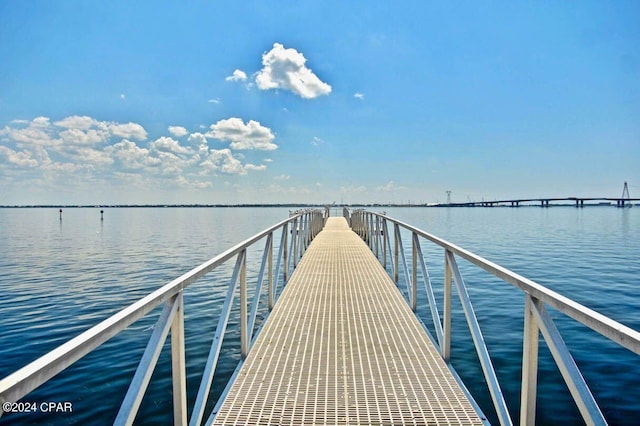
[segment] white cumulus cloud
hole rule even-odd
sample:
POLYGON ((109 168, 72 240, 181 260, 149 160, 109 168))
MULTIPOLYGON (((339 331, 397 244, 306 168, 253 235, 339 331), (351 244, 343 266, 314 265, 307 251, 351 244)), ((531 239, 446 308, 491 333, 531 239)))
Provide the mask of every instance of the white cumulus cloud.
POLYGON ((189 133, 187 129, 181 126, 170 126, 169 125, 168 130, 171 135, 175 137, 182 137, 188 134, 189 133))
POLYGON ((60 137, 65 144, 78 145, 94 145, 106 141, 110 135, 106 132, 95 129, 82 130, 77 128, 69 128, 59 133, 60 137))
POLYGON ((234 71, 231 76, 227 76, 225 79, 226 81, 235 82, 239 82, 246 81, 247 77, 246 73, 241 70, 238 69, 234 70, 234 71))
POLYGON ((36 127, 45 128, 50 126, 50 120, 48 117, 44 117, 40 116, 42 117, 37 117, 33 120, 32 121, 32 126, 36 127))
POLYGON ((70 116, 61 120, 54 122, 54 125, 65 128, 70 129, 87 130, 99 124, 98 121, 88 116, 70 116))
MULTIPOLYGON (((98 133, 101 133, 101 137, 104 139, 114 136, 128 139, 145 140, 147 137, 147 133, 143 126, 139 124, 131 122, 127 123, 123 123, 100 121, 88 116, 70 116, 53 123, 56 127, 85 131, 93 130, 98 133)), ((38 127, 49 127, 49 119, 45 117, 39 117, 33 120, 32 125, 36 124, 38 120, 38 127)))
POLYGON ((205 136, 217 139, 221 141, 226 141, 230 142, 230 148, 237 150, 273 150, 277 149, 277 145, 273 141, 275 138, 270 128, 263 126, 258 121, 250 120, 245 124, 242 119, 235 117, 222 120, 211 126, 211 131, 205 134, 205 136))
POLYGON ((125 168, 130 170, 141 169, 151 166, 156 166, 160 164, 160 160, 156 157, 151 157, 149 149, 139 147, 134 142, 124 139, 123 140, 107 148, 106 151, 110 154, 112 154, 114 158, 118 159, 125 168))
POLYGON ((261 165, 256 165, 249 163, 248 163, 244 166, 245 168, 245 170, 249 170, 260 171, 266 170, 267 166, 263 164, 261 165))
POLYGON ((178 154, 187 154, 192 151, 188 148, 180 145, 179 142, 169 137, 161 137, 154 141, 149 144, 150 148, 160 151, 170 152, 178 154))
POLYGON ((222 120, 212 126, 209 133, 190 133, 182 126, 171 126, 167 128, 169 133, 146 143, 147 133, 143 126, 134 122, 124 123, 101 121, 87 116, 75 115, 56 121, 46 117, 37 117, 31 120, 14 120, 0 129, 0 176, 17 176, 22 173, 25 181, 48 183, 80 183, 87 179, 93 182, 123 180, 150 190, 175 185, 196 189, 213 186, 211 178, 219 174, 246 175, 251 172, 266 170, 267 164, 247 162, 243 155, 231 149, 273 150, 278 147, 272 142, 275 138, 270 129, 255 121, 244 122, 237 118, 222 120), (208 140, 211 136, 230 143, 230 147, 219 150, 210 149, 208 140), (184 144, 173 138, 188 136, 184 144), (3 174, 5 170, 10 170, 11 174, 3 174))
POLYGON ((255 80, 257 85, 261 90, 278 89, 289 90, 301 97, 307 99, 315 98, 319 96, 329 94, 332 90, 330 85, 322 81, 314 74, 312 70, 306 67, 306 59, 303 54, 292 48, 286 49, 281 43, 274 43, 273 48, 262 56, 263 69, 257 74, 255 80))
POLYGON ((199 132, 191 133, 187 140, 190 143, 195 146, 203 146, 201 145, 207 146, 207 140, 205 135, 199 132))
POLYGON ((107 127, 112 135, 120 137, 129 139, 144 140, 147 138, 147 132, 140 124, 130 122, 125 124, 113 123, 108 123, 107 127))
POLYGON ((38 166, 38 162, 36 159, 32 158, 30 152, 18 152, 6 147, 0 145, 0 155, 2 155, 6 158, 8 162, 14 165, 21 167, 25 167, 29 168, 38 166))
POLYGON ((199 165, 211 171, 220 171, 229 174, 238 174, 242 175, 247 173, 240 160, 233 156, 233 154, 230 149, 225 148, 220 150, 210 150, 208 158, 199 165))
POLYGON ((61 140, 55 136, 55 132, 51 128, 48 117, 38 117, 27 123, 19 123, 19 127, 11 126, 6 126, 0 130, 0 140, 10 141, 21 146, 33 146, 48 147, 61 145, 61 140))

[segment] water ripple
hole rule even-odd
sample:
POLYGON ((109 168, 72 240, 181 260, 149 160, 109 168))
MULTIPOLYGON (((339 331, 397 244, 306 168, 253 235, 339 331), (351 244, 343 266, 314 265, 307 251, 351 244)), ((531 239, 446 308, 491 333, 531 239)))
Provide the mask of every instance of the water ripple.
MULTIPOLYGON (((0 328, 0 378, 36 358, 210 258, 288 215, 288 209, 106 209, 104 222, 94 209, 67 209, 61 223, 56 209, 0 209, 0 328)), ((636 329, 640 329, 640 243, 640 209, 590 208, 558 208, 479 209, 387 209, 388 214, 462 246, 636 329)), ((74 415, 2 416, 0 424, 83 424, 112 422, 159 314, 160 307, 38 389, 27 397, 36 401, 67 400, 74 402, 74 415)), ((611 424, 631 424, 640 414, 640 369, 636 356, 553 311, 551 313, 611 424)), ((524 299, 522 293, 461 260, 460 267, 500 379, 514 418, 518 417, 524 299)), ((192 408, 233 268, 233 260, 191 285, 185 292, 185 334, 187 361, 188 405, 192 408)), ((539 422, 546 423, 581 424, 579 417, 546 347, 541 345, 539 383, 539 422)), ((487 414, 492 410, 459 302, 454 303, 452 360, 487 414)), ((140 424, 170 423, 170 360, 165 347, 136 422, 140 424)), ((237 307, 232 316, 212 391, 211 408, 239 359, 237 307)), ((437 301, 442 302, 443 250, 425 243, 422 248, 429 266, 437 301)), ((248 281, 255 282, 262 248, 262 243, 250 251, 248 281)), ((420 295, 418 312, 428 326, 430 320, 424 292, 420 295)))

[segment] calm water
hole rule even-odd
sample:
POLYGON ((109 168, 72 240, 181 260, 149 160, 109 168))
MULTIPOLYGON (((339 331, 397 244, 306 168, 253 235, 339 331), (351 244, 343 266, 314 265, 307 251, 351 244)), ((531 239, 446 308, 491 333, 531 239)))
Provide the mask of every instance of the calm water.
MULTIPOLYGON (((272 208, 198 209, 107 209, 103 222, 97 209, 66 209, 61 223, 56 209, 0 209, 0 378, 52 349, 176 277, 288 215, 288 209, 272 208)), ((640 330, 640 209, 554 207, 546 209, 534 207, 479 209, 386 209, 388 214, 462 246, 576 300, 635 329, 640 330)), ((73 414, 25 415, 3 415, 0 424, 111 424, 157 318, 157 311, 134 325, 23 399, 27 401, 73 402, 73 414)), ((640 412, 640 363, 638 357, 552 311, 556 323, 611 424, 635 424, 640 412)), ((470 265, 459 262, 507 400, 517 421, 521 364, 523 296, 520 292, 470 265)), ((188 404, 192 407, 232 268, 231 263, 192 285, 185 293, 188 404)), ((541 344, 538 421, 547 424, 581 424, 580 417, 544 344, 541 344)), ((453 361, 467 385, 491 418, 491 405, 459 306, 454 321, 453 361)), ((163 352, 138 416, 138 424, 171 423, 170 357, 163 352)), ((237 320, 232 319, 213 387, 212 406, 239 358, 237 320)), ((425 244, 423 248, 436 290, 437 298, 441 298, 443 251, 425 244)), ((260 246, 249 254, 249 282, 258 269, 260 246)), ((429 314, 422 291, 418 312, 428 325, 429 314)))

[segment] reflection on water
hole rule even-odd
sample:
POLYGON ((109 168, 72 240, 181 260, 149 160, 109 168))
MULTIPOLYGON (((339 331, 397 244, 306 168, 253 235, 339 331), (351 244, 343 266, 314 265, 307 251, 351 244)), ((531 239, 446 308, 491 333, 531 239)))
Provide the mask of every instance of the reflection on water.
MULTIPOLYGON (((636 330, 640 330, 638 290, 640 286, 640 212, 633 213, 632 209, 600 208, 530 208, 458 209, 388 209, 388 214, 433 233, 555 290, 636 330)), ((549 310, 610 424, 633 424, 640 411, 640 367, 637 356, 619 347, 557 312, 549 310)), ((518 419, 521 365, 524 298, 519 291, 464 261, 458 261, 498 374, 513 419, 518 419)), ((542 424, 583 424, 581 419, 545 344, 541 342, 538 388, 538 421, 542 424)), ((452 358, 457 369, 494 424, 498 420, 491 414, 492 406, 459 303, 454 309, 452 358)), ((442 307, 443 250, 432 245, 422 246, 436 290, 436 297, 442 307)), ((431 322, 425 295, 417 311, 427 325, 431 322)))
MULTIPOLYGON (((0 209, 0 378, 17 369, 178 276, 246 238, 288 216, 288 209, 269 208, 171 209, 105 209, 103 221, 98 209, 65 209, 61 222, 57 209, 0 209)), ((453 242, 551 288, 636 329, 640 329, 638 289, 640 285, 640 209, 592 208, 524 208, 458 209, 385 208, 387 214, 453 242)), ((158 317, 158 309, 24 399, 38 401, 73 401, 74 414, 3 416, 0 423, 62 424, 111 423, 158 317)), ((640 369, 635 355, 608 342, 559 314, 551 313, 611 424, 628 424, 639 415, 640 369)), ((518 419, 523 300, 521 292, 466 263, 458 261, 514 417, 518 419)), ((192 407, 233 266, 233 260, 192 285, 185 293, 188 405, 192 407)), ((541 344, 538 420, 542 423, 582 423, 545 346, 541 344)), ((453 361, 487 413, 492 411, 466 326, 458 305, 454 326, 453 361)), ((171 422, 171 383, 169 355, 163 352, 136 423, 155 424, 171 422)), ((238 312, 232 317, 212 392, 211 408, 238 360, 238 312)), ((442 301, 442 250, 426 243, 423 247, 438 300, 442 301)), ((264 242, 249 250, 249 282, 255 279, 264 242)), ((425 292, 421 292, 418 313, 428 325, 430 320, 425 292)))

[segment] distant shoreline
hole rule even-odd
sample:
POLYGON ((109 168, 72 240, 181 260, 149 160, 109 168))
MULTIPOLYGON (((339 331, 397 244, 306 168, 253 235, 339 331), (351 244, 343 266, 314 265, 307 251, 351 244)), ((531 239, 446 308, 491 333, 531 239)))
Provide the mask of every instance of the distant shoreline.
POLYGON ((322 204, 261 204, 255 203, 257 204, 89 204, 68 205, 62 204, 38 205, 0 205, 0 208, 227 208, 250 207, 326 207, 322 204))
MULTIPOLYGON (((0 205, 0 209, 62 209, 85 208, 99 208, 103 209, 110 208, 322 208, 326 207, 337 208, 344 207, 353 208, 404 207, 441 208, 514 208, 531 207, 542 208, 537 204, 522 204, 518 206, 501 205, 485 206, 480 206, 436 204, 409 204, 387 203, 360 203, 335 205, 319 204, 292 203, 276 204, 256 203, 254 204, 90 204, 80 204, 76 205, 62 204, 32 205, 0 205)), ((556 204, 550 204, 544 207, 577 207, 572 203, 560 203, 556 204)), ((615 207, 615 204, 585 204, 581 207, 615 207)))

